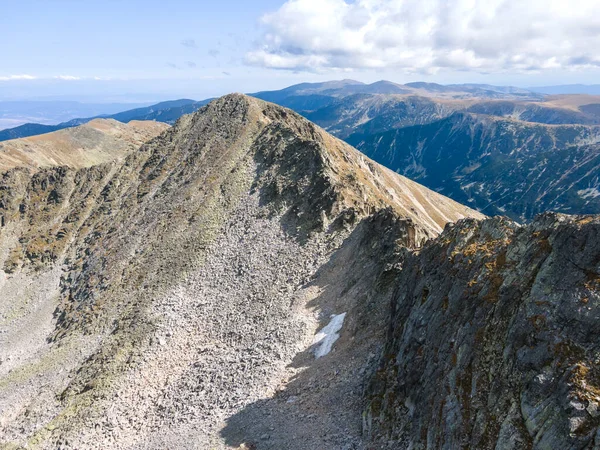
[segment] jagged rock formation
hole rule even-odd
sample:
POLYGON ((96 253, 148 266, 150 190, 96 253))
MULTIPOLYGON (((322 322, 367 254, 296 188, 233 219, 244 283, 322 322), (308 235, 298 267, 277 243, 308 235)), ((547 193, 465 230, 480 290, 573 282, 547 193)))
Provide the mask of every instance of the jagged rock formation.
POLYGON ((18 168, 5 172, 0 183, 0 298, 0 345, 3 351, 0 373, 0 436, 4 446, 36 448, 211 448, 258 445, 262 448, 360 448, 364 443, 361 433, 362 391, 383 344, 389 297, 396 273, 394 258, 401 246, 415 248, 440 232, 447 222, 481 215, 375 164, 360 153, 289 110, 240 95, 229 95, 212 103, 194 115, 184 117, 164 133, 122 158, 83 168, 47 167, 32 172, 18 168), (315 361, 315 333, 329 322, 331 316, 347 313, 333 352, 315 361))
POLYGON ((147 141, 161 133, 169 127, 164 123, 148 121, 132 121, 127 124, 122 123, 112 119, 95 119, 85 124, 77 127, 26 138, 11 140, 0 143, 0 171, 6 171, 17 167, 24 168, 35 168, 61 166, 76 168, 89 167, 121 158, 147 141))
POLYGON ((448 227, 438 239, 431 241, 418 253, 405 253, 392 306, 393 316, 382 364, 369 389, 370 404, 365 415, 365 428, 379 443, 379 448, 571 449, 596 448, 600 445, 600 370, 598 332, 600 317, 600 218, 589 216, 573 217, 546 213, 524 228, 500 217, 479 222, 466 220, 448 227))

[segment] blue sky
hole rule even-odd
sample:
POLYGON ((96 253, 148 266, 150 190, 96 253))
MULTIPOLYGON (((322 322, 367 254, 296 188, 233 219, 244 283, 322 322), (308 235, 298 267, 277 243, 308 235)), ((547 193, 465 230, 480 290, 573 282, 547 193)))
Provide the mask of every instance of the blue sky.
MULTIPOLYGON (((132 0, 126 1, 104 0, 46 0, 42 1, 22 0, 3 0, 0 18, 0 51, 2 58, 0 77, 31 76, 36 80, 9 79, 0 86, 0 95, 6 96, 7 84, 15 91, 14 96, 27 95, 29 90, 34 95, 66 95, 71 92, 92 95, 104 91, 117 95, 134 93, 165 94, 168 99, 174 94, 201 97, 220 94, 222 90, 235 89, 236 79, 257 77, 256 87, 264 83, 263 75, 255 74, 256 69, 243 64, 242 58, 259 34, 257 22, 262 11, 277 8, 282 2, 273 0, 249 1, 182 1, 132 0)), ((241 88, 251 87, 254 83, 249 80, 241 88)))
POLYGON ((384 79, 399 82, 423 80, 443 83, 460 82, 483 82, 524 86, 549 84, 594 83, 598 79, 600 22, 600 8, 595 0, 576 0, 577 8, 552 0, 325 0, 189 1, 127 0, 2 0, 0 8, 0 98, 65 98, 116 101, 148 101, 180 97, 205 98, 235 91, 247 92, 280 88, 296 82, 351 78, 369 82, 384 79))

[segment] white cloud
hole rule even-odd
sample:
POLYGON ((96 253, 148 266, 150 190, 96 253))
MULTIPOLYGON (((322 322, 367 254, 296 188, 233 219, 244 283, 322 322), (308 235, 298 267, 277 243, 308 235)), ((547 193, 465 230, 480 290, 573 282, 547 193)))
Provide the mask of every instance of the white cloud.
POLYGON ((0 76, 0 81, 4 81, 23 80, 33 80, 37 77, 30 75, 23 74, 21 75, 0 76))
POLYGON ((53 77, 54 79, 58 79, 68 81, 73 81, 80 80, 81 78, 77 76, 65 75, 58 75, 53 77))
POLYGON ((388 68, 396 68, 411 72, 434 73, 444 69, 477 71, 482 73, 525 72, 549 69, 575 69, 600 67, 600 1, 596 0, 352 0, 289 0, 276 11, 262 17, 261 22, 265 31, 259 47, 245 56, 248 64, 280 69, 301 70, 388 68))

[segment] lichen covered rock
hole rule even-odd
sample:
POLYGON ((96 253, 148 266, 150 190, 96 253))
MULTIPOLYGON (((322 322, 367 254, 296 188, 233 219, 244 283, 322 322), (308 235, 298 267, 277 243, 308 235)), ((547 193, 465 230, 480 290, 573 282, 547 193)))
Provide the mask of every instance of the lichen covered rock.
POLYGON ((600 340, 600 218, 589 216, 573 217, 547 213, 523 228, 501 217, 480 222, 466 220, 447 226, 443 233, 417 253, 405 253, 393 301, 392 322, 380 367, 368 390, 369 403, 365 413, 365 431, 384 447, 391 441, 390 448, 467 448, 490 449, 533 448, 596 448, 600 443, 600 340))

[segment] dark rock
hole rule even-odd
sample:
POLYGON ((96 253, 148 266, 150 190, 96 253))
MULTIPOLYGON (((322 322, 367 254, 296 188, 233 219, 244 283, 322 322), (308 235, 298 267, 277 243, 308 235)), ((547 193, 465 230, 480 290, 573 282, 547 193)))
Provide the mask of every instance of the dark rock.
POLYGON ((598 337, 600 314, 600 218, 588 216, 572 217, 546 213, 524 228, 504 219, 496 218, 480 222, 465 220, 447 228, 436 240, 431 241, 418 253, 405 254, 392 307, 392 322, 380 368, 370 384, 364 430, 377 441, 398 440, 399 447, 504 449, 515 448, 590 448, 598 443, 599 418, 595 412, 600 401, 600 344, 598 337))

